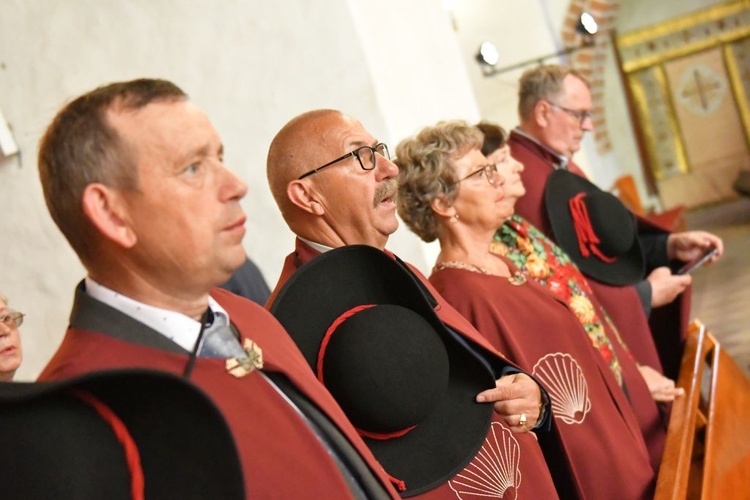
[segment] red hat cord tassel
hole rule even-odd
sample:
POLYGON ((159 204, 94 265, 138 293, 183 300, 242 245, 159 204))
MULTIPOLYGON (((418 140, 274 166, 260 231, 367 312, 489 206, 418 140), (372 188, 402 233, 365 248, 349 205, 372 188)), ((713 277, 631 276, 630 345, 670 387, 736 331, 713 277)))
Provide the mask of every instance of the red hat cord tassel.
POLYGON ((145 483, 140 457, 137 447, 132 437, 124 424, 116 414, 106 405, 97 399, 89 393, 81 391, 74 391, 74 395, 84 402, 92 407, 101 417, 106 422, 111 426, 116 437, 124 448, 126 460, 131 474, 131 490, 133 500, 144 500, 144 496, 145 483))
POLYGON ((394 477, 385 472, 386 475, 391 483, 400 491, 406 491, 406 486, 405 482, 394 477))
POLYGON ((591 253, 606 263, 614 263, 618 258, 605 256, 598 248, 600 241, 593 230, 587 210, 586 206, 583 201, 584 192, 578 194, 569 200, 569 205, 579 246, 580 253, 584 258, 588 258, 591 253))

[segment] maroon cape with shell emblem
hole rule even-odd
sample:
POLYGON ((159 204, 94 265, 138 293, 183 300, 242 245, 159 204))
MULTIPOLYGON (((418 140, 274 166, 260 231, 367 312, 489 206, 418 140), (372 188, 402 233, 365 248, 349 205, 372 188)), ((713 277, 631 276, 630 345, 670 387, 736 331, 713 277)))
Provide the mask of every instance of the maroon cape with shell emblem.
MULTIPOLYGON (((589 279, 588 282, 602 307, 606 310, 630 350, 638 362, 662 371, 660 355, 668 360, 669 366, 678 366, 682 350, 683 338, 689 310, 685 305, 689 303, 689 292, 684 293, 671 304, 653 311, 651 322, 657 335, 653 334, 637 292, 633 286, 616 287, 589 279), (655 342, 662 347, 658 354, 655 342)), ((508 141, 512 156, 525 165, 521 177, 527 193, 516 202, 515 211, 554 242, 555 240, 551 230, 544 202, 544 191, 547 179, 558 161, 549 151, 513 130, 508 141)), ((659 465, 665 437, 665 422, 652 398, 632 390, 628 395, 638 417, 652 457, 652 464, 659 465)), ((581 169, 570 161, 567 168, 572 172, 585 177, 581 169)), ((647 221, 638 217, 639 228, 656 229, 647 221)), ((637 367, 632 377, 636 377, 637 367)), ((634 386, 635 380, 628 385, 634 386)))
MULTIPOLYGON (((479 496, 483 497, 512 498, 558 498, 557 494, 541 449, 532 433, 512 434, 506 423, 495 414, 485 444, 469 465, 452 479, 437 488, 411 498, 452 499, 479 496)), ((442 321, 464 337, 493 354, 498 362, 507 365, 512 365, 498 352, 456 311, 443 299, 420 272, 411 266, 409 267, 439 302, 434 310, 442 321)), ((320 254, 301 240, 297 239, 295 252, 287 256, 280 278, 267 304, 272 304, 276 296, 288 279, 303 265, 320 254)))
MULTIPOLYGON (((647 365, 665 373, 671 378, 675 378, 680 365, 689 316, 690 292, 689 288, 672 303, 653 310, 649 319, 643 310, 638 294, 633 286, 618 287, 588 279, 596 295, 612 319, 639 363, 647 365)), ((558 161, 550 152, 533 141, 512 130, 508 142, 513 158, 524 164, 525 170, 520 174, 527 193, 516 202, 515 211, 555 242, 544 203, 544 191, 547 179, 554 169, 558 161)), ((667 232, 643 217, 637 216, 639 232, 667 232)), ((579 167, 570 161, 566 167, 573 173, 586 177, 579 167)))
MULTIPOLYGON (((497 348, 544 384, 553 401, 554 429, 548 436, 539 437, 553 476, 558 477, 570 467, 586 498, 650 498, 653 494, 655 475, 636 417, 605 359, 594 349, 580 322, 563 301, 530 278, 522 285, 514 285, 506 278, 459 269, 446 268, 434 273, 430 279, 440 293, 461 313, 497 348)), ((563 498, 575 498, 579 492, 563 491, 557 488, 563 498)), ((517 269, 509 260, 505 259, 513 273, 517 269)))
MULTIPOLYGON (((227 373, 225 359, 197 357, 190 379, 208 395, 222 412, 233 434, 242 463, 247 498, 352 498, 352 493, 328 450, 305 422, 268 381, 266 373, 282 374, 332 421, 359 453, 383 486, 383 495, 399 498, 381 467, 328 392, 317 381, 296 346, 273 316, 255 303, 220 289, 214 289, 211 294, 229 314, 232 323, 240 333, 240 343, 249 338, 263 350, 264 365, 262 374, 257 370, 240 379, 227 373)), ((132 328, 117 333, 70 328, 57 352, 40 376, 40 380, 58 380, 93 371, 117 368, 153 368, 180 375, 184 372, 190 355, 176 345, 171 349, 162 343, 171 341, 142 325, 143 331, 136 331, 138 322, 87 296, 80 288, 77 292, 73 316, 81 313, 81 309, 103 307, 105 314, 114 315, 104 328, 117 330, 116 321, 129 323, 132 328), (144 339, 162 346, 143 345, 144 339)))

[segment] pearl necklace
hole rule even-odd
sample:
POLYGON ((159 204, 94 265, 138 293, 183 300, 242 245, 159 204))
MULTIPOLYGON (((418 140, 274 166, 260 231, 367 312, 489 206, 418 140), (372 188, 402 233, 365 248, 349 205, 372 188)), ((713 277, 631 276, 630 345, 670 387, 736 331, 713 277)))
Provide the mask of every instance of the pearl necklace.
MULTIPOLYGON (((445 261, 436 263, 432 271, 435 272, 448 268, 460 269, 487 275, 492 275, 492 273, 483 268, 470 263, 455 261, 445 261)), ((512 285, 517 286, 523 285, 526 281, 526 277, 517 270, 513 275, 506 278, 512 285)))

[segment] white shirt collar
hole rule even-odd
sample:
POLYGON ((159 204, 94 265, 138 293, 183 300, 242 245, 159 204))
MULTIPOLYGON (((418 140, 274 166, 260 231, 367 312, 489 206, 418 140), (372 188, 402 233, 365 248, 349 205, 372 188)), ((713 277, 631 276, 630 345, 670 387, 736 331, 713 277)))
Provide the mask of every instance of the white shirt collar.
POLYGON ((558 159, 559 163, 553 166, 557 169, 567 169, 567 165, 570 159, 566 155, 562 155, 553 150, 548 146, 544 144, 534 137, 524 131, 520 127, 516 127, 514 130, 516 133, 530 140, 538 145, 543 148, 551 154, 558 159))
POLYGON ((300 240, 304 242, 311 247, 317 251, 321 253, 325 253, 326 252, 333 249, 332 247, 329 247, 309 240, 298 236, 300 240))
MULTIPOLYGON (((85 278, 85 291, 89 296, 106 304, 142 323, 178 344, 187 351, 192 352, 200 331, 200 322, 181 313, 152 306, 135 300, 108 288, 98 283, 89 277, 85 278)), ((213 314, 229 324, 229 315, 210 295, 207 302, 213 314)))

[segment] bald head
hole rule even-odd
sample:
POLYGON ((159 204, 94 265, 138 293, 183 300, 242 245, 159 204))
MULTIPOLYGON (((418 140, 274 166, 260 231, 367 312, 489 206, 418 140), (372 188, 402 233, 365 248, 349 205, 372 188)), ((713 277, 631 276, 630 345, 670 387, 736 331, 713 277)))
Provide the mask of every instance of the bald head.
POLYGON ((376 155, 377 140, 355 119, 338 111, 323 109, 308 112, 295 117, 280 130, 270 145, 267 160, 267 176, 270 188, 284 219, 292 231, 304 238, 332 247, 348 244, 367 244, 382 247, 398 224, 395 214, 395 204, 392 199, 396 189, 395 177, 398 173, 397 167, 385 157, 381 148, 376 160, 371 155, 369 163, 375 162, 371 168, 364 168, 359 155, 347 154, 365 148, 371 148, 369 154, 376 155), (326 168, 299 180, 300 176, 330 163, 326 168))
POLYGON ((289 183, 317 165, 316 161, 321 154, 321 138, 327 133, 327 126, 332 120, 343 119, 344 115, 339 111, 327 109, 320 109, 301 114, 289 121, 275 136, 269 148, 267 159, 267 177, 272 194, 286 220, 290 210, 290 201, 287 195, 287 187, 289 183))

